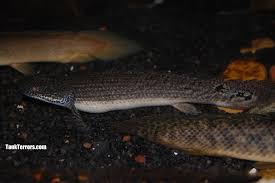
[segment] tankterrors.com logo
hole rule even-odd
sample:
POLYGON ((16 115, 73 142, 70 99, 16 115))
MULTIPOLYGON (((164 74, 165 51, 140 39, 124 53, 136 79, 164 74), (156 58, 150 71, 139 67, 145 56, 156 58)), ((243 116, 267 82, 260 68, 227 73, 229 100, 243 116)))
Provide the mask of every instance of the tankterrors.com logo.
POLYGON ((6 151, 7 150, 46 150, 47 148, 47 146, 45 145, 27 145, 15 144, 11 145, 9 144, 5 144, 6 151))

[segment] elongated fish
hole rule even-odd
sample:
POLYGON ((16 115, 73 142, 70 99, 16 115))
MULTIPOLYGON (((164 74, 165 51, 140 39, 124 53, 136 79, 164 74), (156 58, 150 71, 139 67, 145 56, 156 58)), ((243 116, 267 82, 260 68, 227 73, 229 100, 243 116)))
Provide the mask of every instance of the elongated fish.
POLYGON ((109 32, 99 31, 82 31, 78 32, 8 32, 0 33, 0 65, 9 65, 22 72, 29 74, 31 71, 31 67, 27 66, 26 63, 33 62, 59 62, 63 63, 74 62, 85 62, 93 60, 96 58, 103 60, 109 60, 137 52, 140 48, 135 42, 127 40, 109 32))
POLYGON ((151 141, 157 143, 170 147, 185 151, 192 154, 201 155, 228 157, 263 162, 275 162, 275 118, 259 115, 249 115, 245 114, 237 115, 211 115, 189 116, 177 114, 176 115, 165 113, 167 114, 153 115, 138 118, 134 118, 127 121, 119 121, 110 123, 112 129, 116 132, 138 135, 151 141))
POLYGON ((224 81, 216 79, 210 79, 194 77, 186 74, 181 74, 161 72, 98 72, 96 73, 77 73, 68 77, 51 78, 42 76, 31 77, 21 83, 21 92, 30 97, 71 109, 75 114, 77 110, 93 113, 98 113, 116 110, 129 109, 138 107, 170 105, 185 113, 196 114, 201 113, 191 103, 211 104, 218 106, 240 109, 247 109, 255 106, 259 106, 274 102, 275 98, 274 95, 275 87, 274 82, 268 81, 224 81))

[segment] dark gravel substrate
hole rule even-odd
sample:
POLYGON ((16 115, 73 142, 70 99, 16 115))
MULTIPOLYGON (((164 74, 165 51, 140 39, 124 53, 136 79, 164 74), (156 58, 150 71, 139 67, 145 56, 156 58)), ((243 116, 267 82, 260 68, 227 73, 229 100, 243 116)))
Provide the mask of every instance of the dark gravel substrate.
MULTIPOLYGON (((97 114, 81 113, 90 128, 87 132, 78 131, 74 125, 70 111, 59 107, 22 97, 17 91, 16 83, 22 78, 21 74, 8 67, 0 67, 0 105, 1 135, 0 158, 0 178, 4 182, 31 182, 36 171, 43 172, 45 182, 52 180, 54 176, 59 176, 63 182, 81 182, 78 175, 83 174, 88 175, 90 181, 106 181, 115 182, 122 180, 141 182, 142 180, 151 181, 170 181, 207 182, 243 182, 247 180, 246 173, 252 166, 252 162, 245 161, 228 158, 202 157, 189 155, 179 151, 154 144, 135 136, 131 136, 130 142, 122 142, 123 135, 113 134, 108 131, 108 123, 153 113, 176 112, 172 107, 151 107, 97 114), (46 144, 48 149, 44 151, 13 151, 5 150, 5 144, 46 144), (146 163, 139 163, 134 160, 137 155, 145 155, 146 163), (91 148, 84 147, 83 143, 91 143, 91 148)), ((232 15, 197 14, 185 14, 177 10, 135 10, 131 9, 126 12, 105 12, 96 17, 71 20, 47 21, 41 25, 34 20, 18 26, 5 24, 3 31, 10 30, 26 30, 30 29, 49 30, 71 29, 75 30, 96 29, 104 25, 111 31, 121 34, 138 42, 143 46, 144 50, 135 55, 109 62, 97 61, 85 64, 91 71, 110 70, 165 70, 198 73, 202 72, 217 77, 233 58, 245 57, 239 54, 239 48, 249 44, 250 40, 262 36, 274 37, 273 16, 268 14, 264 15, 248 15, 244 14, 232 15)), ((37 71, 42 74, 63 75, 80 70, 78 64, 44 64, 36 64, 37 71)), ((274 62, 274 48, 260 52, 255 56, 268 67, 274 62)), ((200 106, 204 112, 220 112, 212 107, 200 106)))

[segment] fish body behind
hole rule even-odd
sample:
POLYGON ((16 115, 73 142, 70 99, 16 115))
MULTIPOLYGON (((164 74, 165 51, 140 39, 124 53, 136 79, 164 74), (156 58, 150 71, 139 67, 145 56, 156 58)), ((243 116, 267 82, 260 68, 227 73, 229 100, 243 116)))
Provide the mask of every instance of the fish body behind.
POLYGON ((193 117, 177 114, 163 114, 159 115, 152 115, 138 118, 134 118, 127 121, 110 122, 113 130, 117 132, 138 135, 153 142, 188 152, 192 154, 227 157, 264 162, 275 162, 275 120, 269 117, 258 115, 204 115, 193 117))
POLYGON ((128 40, 109 32, 99 31, 87 31, 73 32, 43 31, 41 32, 8 32, 0 33, 0 65, 10 65, 19 69, 24 68, 22 64, 33 62, 58 62, 62 63, 77 62, 87 62, 95 59, 108 60, 114 59, 140 51, 140 47, 133 41, 128 40))
POLYGON ((60 78, 33 78, 24 83, 21 90, 25 95, 59 105, 65 106, 64 101, 70 101, 75 108, 82 111, 94 113, 101 112, 105 112, 114 110, 127 109, 139 107, 169 105, 173 106, 183 112, 196 114, 198 112, 192 103, 209 104, 240 109, 247 109, 256 105, 261 105, 274 99, 274 83, 265 81, 224 81, 217 79, 209 79, 196 77, 186 74, 182 74, 162 72, 99 72, 97 73, 77 73, 68 77, 60 78), (74 100, 65 100, 70 96, 74 100))

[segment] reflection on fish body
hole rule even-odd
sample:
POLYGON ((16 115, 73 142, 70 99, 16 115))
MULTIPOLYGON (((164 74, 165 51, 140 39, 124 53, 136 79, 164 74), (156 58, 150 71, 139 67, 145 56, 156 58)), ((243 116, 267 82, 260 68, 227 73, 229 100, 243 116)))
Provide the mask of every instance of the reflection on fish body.
POLYGON ((229 107, 239 109, 247 109, 256 106, 260 106, 274 101, 274 82, 266 81, 224 81, 216 79, 208 79, 190 76, 186 74, 182 74, 159 72, 99 72, 97 73, 76 73, 68 77, 54 78, 48 78, 36 76, 28 80, 21 85, 22 91, 25 95, 51 103, 67 107, 72 105, 77 109, 82 111, 94 113, 148 106, 156 106, 171 105, 183 112, 193 114, 198 114, 199 112, 191 103, 210 104, 225 107, 229 107), (71 98, 68 104, 64 105, 61 100, 70 94, 71 98))
POLYGON ((193 117, 177 114, 162 114, 160 115, 154 115, 138 118, 134 118, 127 121, 119 121, 110 123, 113 130, 117 132, 138 135, 151 141, 170 147, 186 151, 192 154, 229 157, 248 160, 264 162, 275 162, 275 120, 271 117, 256 115, 247 115, 243 114, 239 115, 204 115, 193 117))

